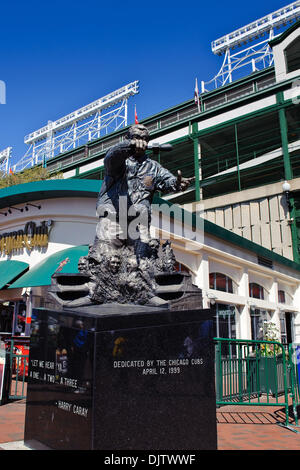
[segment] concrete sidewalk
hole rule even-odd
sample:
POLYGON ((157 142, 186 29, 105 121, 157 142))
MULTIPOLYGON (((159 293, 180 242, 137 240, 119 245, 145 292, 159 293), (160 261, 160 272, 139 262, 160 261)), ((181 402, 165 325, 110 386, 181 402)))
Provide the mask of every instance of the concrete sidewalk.
POLYGON ((300 450, 300 427, 296 428, 291 405, 289 408, 289 423, 290 429, 281 426, 277 423, 285 424, 285 409, 281 407, 257 406, 241 406, 229 405, 217 409, 218 450, 279 450, 300 450))
POLYGON ((26 400, 25 399, 21 400, 12 401, 4 405, 0 406, 0 449, 2 449, 2 443, 23 441, 24 437, 25 412, 26 406, 26 400))
MULTIPOLYGON (((297 433, 276 424, 278 422, 285 423, 285 417, 284 409, 280 407, 255 406, 257 407, 227 405, 217 409, 218 450, 300 450, 300 427, 297 433)), ((30 450, 23 444, 25 416, 26 400, 19 400, 0 406, 0 450, 30 450)), ((290 408, 290 420, 291 428, 295 424, 290 408)))

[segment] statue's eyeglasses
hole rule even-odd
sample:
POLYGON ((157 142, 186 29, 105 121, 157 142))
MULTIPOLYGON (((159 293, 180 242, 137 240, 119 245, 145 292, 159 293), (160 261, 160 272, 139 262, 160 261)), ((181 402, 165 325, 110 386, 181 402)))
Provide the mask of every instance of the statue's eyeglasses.
POLYGON ((149 141, 149 137, 144 135, 137 134, 133 134, 132 136, 131 134, 131 139, 135 139, 146 140, 147 142, 149 141))

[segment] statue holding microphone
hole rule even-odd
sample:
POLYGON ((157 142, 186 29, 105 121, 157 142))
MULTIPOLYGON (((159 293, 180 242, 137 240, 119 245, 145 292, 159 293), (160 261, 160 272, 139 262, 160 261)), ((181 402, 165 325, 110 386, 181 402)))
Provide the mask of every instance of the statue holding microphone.
POLYGON ((151 211, 152 200, 155 192, 169 193, 183 191, 189 186, 193 179, 182 178, 180 170, 176 177, 146 154, 146 149, 164 150, 156 144, 148 147, 149 135, 147 128, 142 125, 133 125, 129 129, 124 141, 112 147, 107 153, 104 160, 105 178, 98 196, 96 207, 99 218, 94 242, 89 248, 87 256, 81 258, 77 268, 85 284, 75 288, 76 281, 72 286, 59 285, 59 274, 53 277, 51 296, 62 305, 69 307, 97 304, 112 303, 159 306, 167 304, 168 300, 158 294, 157 276, 172 276, 175 272, 175 264, 176 260, 169 241, 160 246, 160 241, 150 237, 151 211), (71 299, 66 301, 62 297, 67 290, 71 299))

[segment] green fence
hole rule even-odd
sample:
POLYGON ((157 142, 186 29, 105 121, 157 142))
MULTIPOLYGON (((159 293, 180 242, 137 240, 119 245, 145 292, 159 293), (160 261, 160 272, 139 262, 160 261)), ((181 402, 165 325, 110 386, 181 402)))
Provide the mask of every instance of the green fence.
POLYGON ((296 368, 291 366, 291 355, 280 342, 229 339, 225 338, 214 338, 215 348, 216 401, 217 406, 231 405, 266 406, 281 406, 285 411, 285 426, 292 430, 297 432, 289 423, 289 394, 292 399, 296 427, 298 423, 296 412, 298 396, 295 387, 300 376, 296 376, 296 368))
MULTIPOLYGON (((19 336, 14 336, 10 333, 2 333, 1 331, 0 336, 2 365, 1 378, 2 396, 6 394, 6 399, 21 399, 26 398, 27 390, 27 382, 29 358, 29 337, 19 336)), ((4 396, 0 398, 3 398, 2 402, 5 403, 5 397, 4 396)))
MULTIPOLYGON (((282 407, 285 411, 285 421, 284 426, 296 432, 294 427, 298 427, 298 409, 300 405, 300 344, 290 344, 287 349, 279 342, 245 340, 240 339, 214 338, 215 350, 215 372, 216 394, 216 405, 220 407, 226 405, 271 406, 282 407), (292 403, 295 425, 289 424, 289 403, 292 403)), ((8 399, 21 399, 26 397, 29 356, 29 337, 13 337, 6 333, 4 337, 0 332, 0 339, 3 344, 6 358, 6 367, 8 368, 9 386, 8 399)))
POLYGON ((9 354, 10 379, 9 394, 9 399, 21 399, 26 398, 27 390, 27 382, 29 359, 29 338, 23 337, 20 338, 13 339, 12 337, 8 344, 9 354))

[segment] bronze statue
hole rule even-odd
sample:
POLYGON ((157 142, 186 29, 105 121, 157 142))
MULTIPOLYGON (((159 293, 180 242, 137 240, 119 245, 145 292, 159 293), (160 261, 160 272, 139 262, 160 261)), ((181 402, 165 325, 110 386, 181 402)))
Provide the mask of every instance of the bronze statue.
POLYGON ((96 229, 96 240, 104 240, 115 246, 128 245, 134 245, 138 259, 148 256, 149 251, 148 247, 150 239, 149 230, 151 219, 151 206, 154 193, 158 191, 165 193, 171 193, 185 190, 194 179, 182 178, 180 170, 176 177, 157 162, 151 159, 145 154, 150 137, 147 128, 142 125, 134 125, 129 128, 126 138, 123 142, 114 146, 108 151, 104 160, 105 172, 105 178, 100 191, 97 202, 97 212, 99 216, 99 222, 96 229), (135 219, 139 223, 137 228, 134 223, 135 219))
MULTIPOLYGON (((151 212, 152 201, 155 191, 166 193, 176 192, 185 190, 195 178, 182 178, 180 170, 176 177, 145 153, 150 137, 147 128, 142 125, 134 125, 129 128, 126 138, 123 142, 112 147, 107 153, 104 160, 105 172, 105 178, 100 191, 96 205, 99 221, 97 225, 94 243, 90 246, 88 256, 80 258, 78 265, 79 273, 83 276, 84 288, 88 290, 88 295, 63 303, 68 306, 108 303, 112 302, 157 305, 165 305, 166 301, 156 295, 156 275, 172 274, 175 270, 175 257, 168 241, 161 248, 159 240, 150 237, 151 212), (86 283, 84 276, 88 279, 86 283)), ((57 275, 54 282, 58 282, 57 275)))

